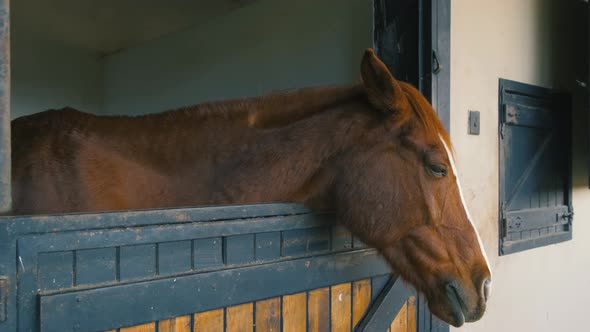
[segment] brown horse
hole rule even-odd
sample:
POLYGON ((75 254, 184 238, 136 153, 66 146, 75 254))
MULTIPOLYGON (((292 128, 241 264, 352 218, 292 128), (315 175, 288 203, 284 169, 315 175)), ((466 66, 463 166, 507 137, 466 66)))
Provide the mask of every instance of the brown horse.
POLYGON ((362 85, 312 88, 254 98, 205 104, 159 114, 136 117, 100 117, 82 113, 72 109, 55 110, 17 119, 12 124, 14 214, 53 213, 218 204, 281 201, 301 202, 314 209, 335 211, 339 220, 365 242, 379 249, 394 269, 426 296, 433 314, 456 326, 479 319, 484 313, 491 286, 491 271, 478 235, 466 210, 453 161, 449 138, 431 106, 415 88, 394 79, 386 67, 371 50, 367 50, 361 64, 362 85))

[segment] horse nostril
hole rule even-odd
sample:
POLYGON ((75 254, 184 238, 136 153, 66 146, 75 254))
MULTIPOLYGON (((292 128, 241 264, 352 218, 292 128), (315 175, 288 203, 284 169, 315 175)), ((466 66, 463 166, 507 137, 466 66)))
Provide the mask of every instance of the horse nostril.
POLYGON ((490 279, 486 279, 483 284, 483 295, 486 302, 489 298, 491 294, 491 285, 492 283, 490 279))

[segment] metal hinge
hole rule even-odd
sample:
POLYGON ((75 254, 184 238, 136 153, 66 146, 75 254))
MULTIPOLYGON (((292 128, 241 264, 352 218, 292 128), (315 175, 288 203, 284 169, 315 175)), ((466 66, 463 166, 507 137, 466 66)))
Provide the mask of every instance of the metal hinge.
POLYGON ((0 276, 0 322, 2 322, 6 321, 7 317, 7 310, 8 290, 8 285, 9 285, 7 277, 0 276))

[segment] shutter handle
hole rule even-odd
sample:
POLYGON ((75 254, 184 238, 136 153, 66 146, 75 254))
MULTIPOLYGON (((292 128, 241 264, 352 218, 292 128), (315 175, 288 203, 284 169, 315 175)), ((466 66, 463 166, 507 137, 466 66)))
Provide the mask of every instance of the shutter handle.
POLYGON ((573 217, 574 213, 572 212, 566 212, 561 214, 560 214, 558 219, 571 219, 573 217))

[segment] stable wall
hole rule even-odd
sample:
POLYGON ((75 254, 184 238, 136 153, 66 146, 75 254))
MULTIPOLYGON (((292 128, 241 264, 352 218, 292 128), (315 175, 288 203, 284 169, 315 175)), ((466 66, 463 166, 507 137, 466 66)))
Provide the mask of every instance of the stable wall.
POLYGON ((588 121, 585 109, 579 106, 581 90, 574 80, 587 77, 582 68, 575 67, 576 56, 584 56, 582 40, 577 46, 571 21, 576 10, 588 10, 582 2, 542 0, 500 0, 494 1, 452 0, 451 21, 451 135, 456 151, 458 168, 467 202, 484 242, 493 270, 493 289, 487 312, 481 321, 453 330, 485 332, 500 331, 586 331, 590 292, 590 190, 588 186, 586 135, 588 121), (573 198, 574 212, 573 240, 506 256, 498 256, 498 78, 512 79, 526 83, 575 91, 577 108, 574 113, 574 157, 573 198), (481 111, 481 136, 471 136, 467 134, 468 110, 481 111))
POLYGON ((104 100, 105 112, 111 114, 140 114, 160 111, 210 100, 259 95, 274 90, 316 85, 352 82, 359 79, 360 62, 364 49, 372 45, 372 0, 350 0, 345 7, 338 0, 315 1, 311 0, 293 1, 259 0, 197 27, 169 35, 109 56, 105 60, 104 100))
POLYGON ((11 112, 12 119, 22 116, 43 111, 52 108, 61 108, 67 106, 71 106, 86 112, 99 113, 102 107, 103 66, 98 54, 65 44, 58 41, 49 39, 40 32, 28 30, 19 23, 26 19, 26 8, 14 7, 11 25, 11 85, 11 112))

